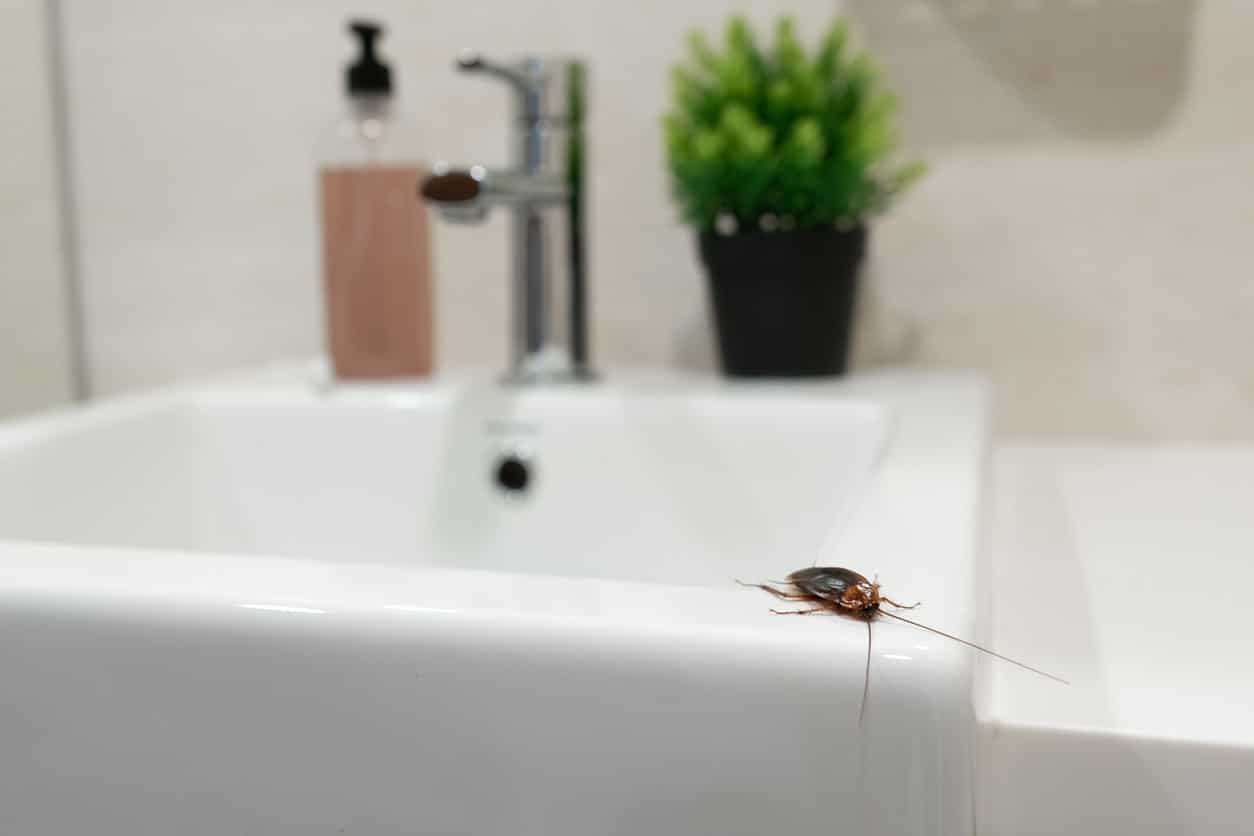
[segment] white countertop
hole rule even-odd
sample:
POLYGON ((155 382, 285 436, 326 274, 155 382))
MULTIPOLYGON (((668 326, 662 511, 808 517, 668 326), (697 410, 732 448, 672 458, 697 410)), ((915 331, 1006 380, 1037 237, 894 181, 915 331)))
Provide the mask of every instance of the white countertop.
POLYGON ((986 799, 998 833, 1022 835, 1054 832, 1065 823, 1074 832, 1137 832, 1143 834, 1245 832, 1254 803, 1247 796, 1254 777, 1254 461, 1254 446, 1188 446, 1161 447, 1011 444, 998 449, 993 462, 990 519, 992 641, 1000 651, 1072 679, 1069 689, 992 664, 985 722, 986 799))

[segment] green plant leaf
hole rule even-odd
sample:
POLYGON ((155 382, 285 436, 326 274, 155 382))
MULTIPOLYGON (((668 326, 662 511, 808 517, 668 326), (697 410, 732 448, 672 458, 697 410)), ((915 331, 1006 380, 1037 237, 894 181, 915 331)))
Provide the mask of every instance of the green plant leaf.
POLYGON ((739 15, 728 20, 720 51, 716 51, 700 31, 689 34, 690 59, 672 72, 672 110, 662 119, 667 156, 676 201, 685 220, 703 229, 711 229, 721 214, 733 214, 743 226, 754 228, 765 214, 777 215, 802 228, 858 221, 885 208, 925 172, 922 162, 897 162, 896 96, 885 88, 878 69, 865 53, 851 51, 847 22, 836 18, 812 52, 806 51, 791 17, 777 19, 769 49, 763 49, 748 22, 739 15))

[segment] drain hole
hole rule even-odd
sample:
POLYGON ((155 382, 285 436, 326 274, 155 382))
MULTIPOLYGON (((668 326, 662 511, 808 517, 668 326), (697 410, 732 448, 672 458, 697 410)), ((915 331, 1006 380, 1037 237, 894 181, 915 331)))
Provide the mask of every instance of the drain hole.
POLYGON ((495 473, 497 484, 503 489, 512 493, 520 493, 526 490, 531 478, 530 465, 525 461, 513 455, 503 458, 498 465, 495 473))

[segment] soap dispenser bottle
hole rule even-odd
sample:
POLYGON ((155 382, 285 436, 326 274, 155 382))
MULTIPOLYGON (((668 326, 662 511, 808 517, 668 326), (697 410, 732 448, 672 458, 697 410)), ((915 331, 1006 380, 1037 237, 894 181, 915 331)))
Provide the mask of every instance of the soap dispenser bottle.
POLYGON ((349 29, 358 39, 360 54, 346 70, 346 110, 322 154, 320 178, 322 249, 328 350, 335 376, 340 379, 381 378, 429 375, 433 364, 432 308, 428 221, 423 203, 414 197, 424 174, 417 163, 412 134, 395 114, 391 68, 377 55, 377 43, 383 31, 378 24, 353 21, 349 29))

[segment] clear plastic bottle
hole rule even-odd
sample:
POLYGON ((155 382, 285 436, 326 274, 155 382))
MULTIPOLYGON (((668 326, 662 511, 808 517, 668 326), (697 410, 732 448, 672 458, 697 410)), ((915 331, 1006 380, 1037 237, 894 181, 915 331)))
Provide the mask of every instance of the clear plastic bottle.
POLYGON ((328 353, 337 379, 374 378, 428 375, 434 366, 428 219, 417 189, 424 173, 417 161, 414 133, 395 117, 391 70, 376 54, 376 43, 383 29, 375 23, 353 22, 349 29, 359 38, 361 54, 346 70, 346 113, 338 120, 321 158, 320 185, 328 353))

